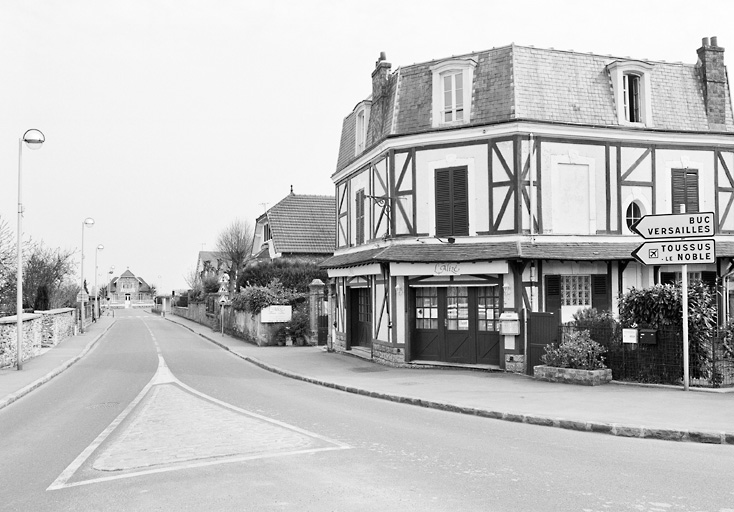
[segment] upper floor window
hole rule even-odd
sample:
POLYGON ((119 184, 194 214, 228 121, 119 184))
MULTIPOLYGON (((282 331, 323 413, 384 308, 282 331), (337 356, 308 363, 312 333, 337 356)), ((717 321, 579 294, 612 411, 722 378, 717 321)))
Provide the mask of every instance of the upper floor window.
POLYGON ((263 227, 263 242, 265 242, 271 239, 272 237, 270 228, 269 224, 265 224, 263 227))
POLYGON ((432 97, 433 101, 432 126, 437 127, 444 125, 462 124, 470 121, 471 95, 473 79, 473 73, 477 61, 470 59, 453 59, 445 61, 431 67, 432 76, 432 97))
POLYGON ((355 156, 357 156, 363 152, 366 148, 368 123, 369 119, 369 103, 364 102, 358 106, 355 118, 355 156))
POLYGON ((623 93, 624 99, 625 117, 627 121, 637 123, 642 122, 642 119, 640 109, 640 103, 641 99, 640 94, 640 76, 632 73, 623 74, 623 93))
POLYGON ((699 200, 698 171, 694 169, 672 169, 672 205, 673 213, 692 213, 699 212, 699 200))
POLYGON ((653 65, 640 61, 621 61, 617 60, 607 65, 607 70, 609 71, 613 89, 617 118, 620 124, 626 124, 643 125, 649 127, 653 125, 652 118, 650 76, 653 65))
POLYGON ((640 220, 642 216, 642 211, 640 206, 637 201, 632 201, 628 206, 626 212, 626 223, 627 227, 631 232, 631 226, 636 222, 640 220))
POLYGON ((469 232, 468 209, 468 174, 467 167, 455 167, 457 168, 436 169, 435 181, 436 237, 458 236, 468 236, 469 232))
POLYGON ((449 123, 455 121, 462 121, 464 117, 463 96, 463 74, 460 70, 459 72, 452 72, 442 75, 443 89, 443 123, 449 123))

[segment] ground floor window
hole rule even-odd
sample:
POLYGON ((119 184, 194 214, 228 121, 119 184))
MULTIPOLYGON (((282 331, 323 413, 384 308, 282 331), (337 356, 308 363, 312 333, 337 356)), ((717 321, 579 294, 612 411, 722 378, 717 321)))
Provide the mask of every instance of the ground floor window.
POLYGON ((452 331, 460 330, 465 331, 469 331, 469 306, 468 287, 462 286, 449 286, 447 292, 447 328, 452 331))
POLYGON ((562 275, 560 283, 561 285, 561 306, 592 306, 591 275, 562 275))
POLYGON ((437 287, 416 288, 416 328, 421 329, 438 329, 438 294, 437 287))
POLYGON ((498 327, 497 323, 499 318, 500 304, 499 286, 483 287, 478 290, 477 299, 478 314, 477 315, 479 331, 497 331, 498 327))

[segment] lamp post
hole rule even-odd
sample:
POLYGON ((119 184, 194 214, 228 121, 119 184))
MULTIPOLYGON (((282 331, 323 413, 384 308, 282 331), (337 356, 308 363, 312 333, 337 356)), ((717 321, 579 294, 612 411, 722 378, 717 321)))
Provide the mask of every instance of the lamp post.
POLYGON ((108 273, 109 273, 109 281, 107 291, 108 306, 111 311, 112 311, 112 297, 111 286, 113 277, 113 273, 116 266, 112 265, 108 273))
POLYGON ((81 288, 80 295, 81 301, 80 312, 81 322, 80 329, 80 333, 84 333, 85 309, 84 292, 84 231, 86 227, 90 227, 94 225, 94 219, 88 216, 82 223, 82 234, 81 257, 81 267, 80 271, 81 275, 81 288))
POLYGON ((23 283, 22 276, 22 217, 23 213, 22 200, 22 153, 23 143, 25 142, 29 149, 35 150, 40 148, 45 141, 45 136, 40 130, 34 129, 28 129, 19 140, 18 173, 18 202, 17 225, 17 306, 16 314, 17 318, 17 333, 16 346, 17 370, 22 370, 22 349, 23 335, 22 326, 23 308, 22 299, 23 295, 22 287, 23 283))
POLYGON ((99 308, 99 304, 98 297, 99 295, 97 285, 98 267, 97 260, 99 251, 104 249, 104 244, 100 244, 96 247, 95 256, 95 280, 94 284, 95 300, 95 306, 94 304, 95 314, 98 318, 100 313, 99 308))

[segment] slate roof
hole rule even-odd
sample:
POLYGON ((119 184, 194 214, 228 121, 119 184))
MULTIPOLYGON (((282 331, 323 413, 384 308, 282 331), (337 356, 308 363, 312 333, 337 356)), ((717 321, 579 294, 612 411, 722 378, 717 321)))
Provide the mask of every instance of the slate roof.
POLYGON ((334 196, 290 194, 267 211, 266 215, 269 223, 275 251, 282 254, 320 254, 329 255, 334 253, 336 220, 335 213, 335 200, 334 196))
MULTIPOLYGON (((461 126, 484 125, 520 120, 609 127, 620 126, 616 115, 614 95, 607 65, 615 61, 629 61, 634 59, 513 45, 451 58, 473 58, 477 63, 474 72, 471 118, 469 123, 461 126)), ((650 65, 651 105, 654 130, 681 132, 706 132, 710 130, 703 95, 703 82, 697 65, 644 60, 650 65)), ((444 129, 431 127, 432 103, 432 76, 430 68, 446 58, 402 67, 390 74, 387 88, 388 100, 384 119, 369 121, 381 122, 383 127, 381 139, 367 141, 368 149, 387 137, 444 129)), ((337 171, 343 168, 356 158, 354 129, 356 110, 344 118, 337 171)), ((728 81, 726 87, 725 131, 734 133, 734 122, 728 81)), ((698 59, 692 49, 692 57, 698 59)))
POLYGON ((131 278, 135 279, 139 282, 140 286, 139 291, 142 292, 146 292, 151 290, 150 286, 144 279, 134 275, 128 268, 118 277, 114 277, 111 281, 112 288, 116 289, 119 279, 124 278, 131 278))

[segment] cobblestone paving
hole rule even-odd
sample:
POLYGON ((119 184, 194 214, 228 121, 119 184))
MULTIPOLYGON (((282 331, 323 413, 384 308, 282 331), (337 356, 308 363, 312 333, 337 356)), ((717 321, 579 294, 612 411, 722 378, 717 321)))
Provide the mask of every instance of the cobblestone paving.
POLYGON ((323 446, 323 441, 272 422, 230 409, 188 392, 174 383, 154 385, 129 418, 118 427, 120 434, 111 436, 100 454, 93 463, 93 468, 102 471, 114 471, 131 470, 206 459, 296 451, 323 446))

